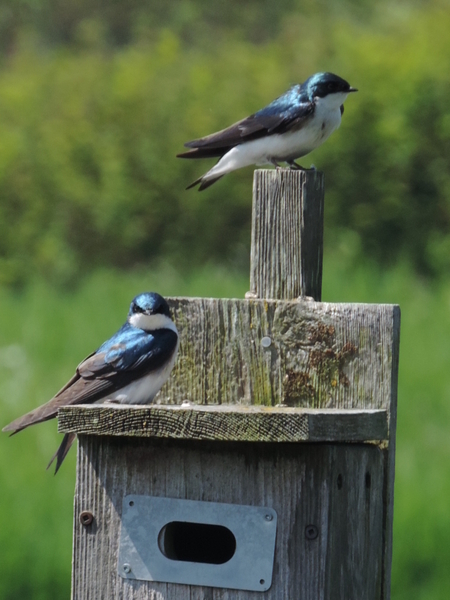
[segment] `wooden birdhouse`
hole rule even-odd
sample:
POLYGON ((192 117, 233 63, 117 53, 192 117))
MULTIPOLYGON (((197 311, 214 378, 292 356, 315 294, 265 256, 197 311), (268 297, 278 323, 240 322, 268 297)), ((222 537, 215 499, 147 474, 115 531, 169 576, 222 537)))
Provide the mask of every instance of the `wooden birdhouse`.
POLYGON ((317 172, 256 170, 254 184, 250 293, 243 299, 173 298, 169 300, 181 339, 179 355, 174 372, 152 406, 129 407, 110 405, 64 407, 59 413, 59 430, 79 434, 75 504, 72 596, 74 600, 388 600, 390 594, 396 405, 400 314, 398 306, 386 305, 321 303, 323 212, 323 176, 317 172))

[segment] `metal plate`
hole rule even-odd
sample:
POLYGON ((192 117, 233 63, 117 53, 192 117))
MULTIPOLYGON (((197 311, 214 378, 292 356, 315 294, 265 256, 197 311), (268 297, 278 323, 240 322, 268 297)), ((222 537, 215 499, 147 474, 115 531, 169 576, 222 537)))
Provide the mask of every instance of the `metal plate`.
POLYGON ((270 588, 272 581, 277 523, 277 513, 271 508, 209 502, 204 502, 138 495, 127 495, 123 501, 122 522, 119 552, 118 573, 124 578, 215 587, 229 589, 256 591, 265 591, 270 588), (213 564, 168 558, 160 549, 161 533, 165 526, 175 522, 223 526, 232 532, 236 541, 236 548, 231 558, 222 564, 213 564))

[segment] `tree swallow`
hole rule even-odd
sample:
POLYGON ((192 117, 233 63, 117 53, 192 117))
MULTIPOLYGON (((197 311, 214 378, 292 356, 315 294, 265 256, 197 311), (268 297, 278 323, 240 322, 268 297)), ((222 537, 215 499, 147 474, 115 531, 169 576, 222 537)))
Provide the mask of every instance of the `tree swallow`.
MULTIPOLYGON (((149 404, 168 378, 174 365, 178 349, 179 337, 166 300, 160 294, 147 292, 136 296, 131 303, 126 323, 108 340, 78 365, 75 375, 71 379, 50 401, 19 418, 3 428, 3 431, 12 431, 12 435, 31 425, 56 417, 59 408, 68 405, 109 401, 125 404, 149 404)), ((77 435, 69 433, 65 435, 59 448, 51 460, 47 469, 56 458, 56 473, 77 435)))
POLYGON ((207 188, 227 173, 246 166, 270 164, 279 167, 279 162, 286 162, 292 169, 304 169, 294 160, 309 153, 323 143, 340 124, 344 109, 343 104, 349 93, 358 91, 345 80, 331 73, 315 73, 303 83, 295 86, 261 110, 223 130, 185 144, 190 150, 176 156, 183 158, 198 158, 221 157, 216 165, 185 189, 189 189, 199 184, 199 191, 207 188))

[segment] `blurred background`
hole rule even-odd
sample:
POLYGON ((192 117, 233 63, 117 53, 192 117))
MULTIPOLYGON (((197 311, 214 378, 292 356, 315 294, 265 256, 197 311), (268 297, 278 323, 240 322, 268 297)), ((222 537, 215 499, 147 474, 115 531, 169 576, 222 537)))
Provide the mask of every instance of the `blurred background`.
MULTIPOLYGON (((212 165, 210 161, 184 161, 174 158, 188 140, 216 131, 255 111, 316 71, 338 73, 361 91, 348 99, 341 127, 323 147, 301 161, 326 172, 324 301, 400 303, 402 314, 392 600, 447 600, 450 587, 450 12, 449 0, 378 0, 170 0, 0 0, 0 426, 49 399, 72 375, 75 365, 123 323, 132 296, 142 290, 156 290, 165 295, 243 297, 248 288, 252 168, 236 171, 203 193, 183 189, 212 165)), ((57 600, 70 596, 72 509, 76 454, 73 450, 56 478, 44 468, 59 443, 55 421, 30 429, 11 439, 0 435, 0 599, 57 600)))

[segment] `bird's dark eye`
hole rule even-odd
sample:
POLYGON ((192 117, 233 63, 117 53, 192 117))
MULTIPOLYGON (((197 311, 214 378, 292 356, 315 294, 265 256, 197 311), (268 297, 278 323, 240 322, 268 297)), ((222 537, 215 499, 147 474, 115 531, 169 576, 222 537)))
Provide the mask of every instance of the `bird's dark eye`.
POLYGON ((135 303, 133 307, 133 311, 136 313, 143 313, 144 311, 139 305, 135 303))
POLYGON ((331 90, 335 90, 337 86, 336 87, 336 83, 332 82, 331 82, 327 84, 328 89, 331 90))

